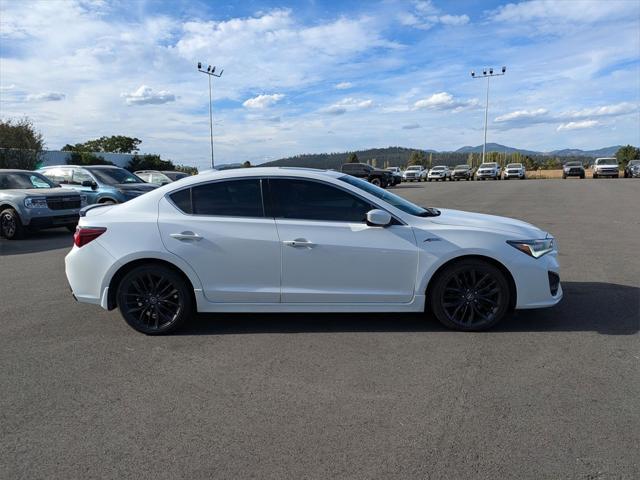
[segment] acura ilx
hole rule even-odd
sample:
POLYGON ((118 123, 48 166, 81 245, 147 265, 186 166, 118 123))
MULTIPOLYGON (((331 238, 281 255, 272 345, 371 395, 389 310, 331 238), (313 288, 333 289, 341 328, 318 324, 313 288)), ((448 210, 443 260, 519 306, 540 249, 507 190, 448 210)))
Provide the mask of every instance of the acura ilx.
POLYGON ((490 215, 419 206, 366 181, 340 172, 285 167, 210 171, 169 184, 120 205, 92 205, 82 210, 72 249, 66 258, 66 275, 76 300, 96 304, 107 310, 118 308, 130 327, 147 334, 164 334, 175 330, 197 312, 430 312, 448 328, 470 331, 487 330, 515 309, 550 307, 562 299, 556 243, 550 234, 522 221, 490 215))

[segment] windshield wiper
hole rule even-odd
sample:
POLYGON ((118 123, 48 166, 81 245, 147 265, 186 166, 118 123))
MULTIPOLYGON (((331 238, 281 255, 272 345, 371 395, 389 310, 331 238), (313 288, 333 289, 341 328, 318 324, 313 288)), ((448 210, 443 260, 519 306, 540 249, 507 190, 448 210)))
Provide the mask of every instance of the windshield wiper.
POLYGON ((418 216, 423 217, 432 217, 439 216, 441 213, 438 209, 429 207, 422 207, 425 211, 419 214, 418 216))

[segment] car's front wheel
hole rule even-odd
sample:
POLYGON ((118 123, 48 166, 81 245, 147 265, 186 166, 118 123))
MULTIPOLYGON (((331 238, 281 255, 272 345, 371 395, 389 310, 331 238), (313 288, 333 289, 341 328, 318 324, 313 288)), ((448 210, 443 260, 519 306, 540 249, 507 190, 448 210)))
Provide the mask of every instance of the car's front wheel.
POLYGON ((19 239, 24 236, 24 228, 16 210, 12 208, 6 208, 0 212, 0 236, 1 236, 9 240, 19 239))
POLYGON ((155 335, 166 334, 176 330, 192 315, 193 307, 192 296, 184 279, 177 273, 171 269, 160 265, 144 265, 135 268, 126 274, 119 283, 117 290, 117 305, 125 321, 136 330, 149 335, 155 335))
POLYGON ((370 181, 370 183, 376 186, 381 187, 382 184, 380 179, 378 178, 372 178, 370 181))
POLYGON ((445 326, 452 329, 467 331, 479 331, 489 329, 503 319, 509 310, 510 300, 510 292, 507 279, 500 269, 485 261, 477 259, 469 259, 456 262, 445 268, 434 280, 434 284, 430 291, 429 299, 432 311, 438 320, 445 326))

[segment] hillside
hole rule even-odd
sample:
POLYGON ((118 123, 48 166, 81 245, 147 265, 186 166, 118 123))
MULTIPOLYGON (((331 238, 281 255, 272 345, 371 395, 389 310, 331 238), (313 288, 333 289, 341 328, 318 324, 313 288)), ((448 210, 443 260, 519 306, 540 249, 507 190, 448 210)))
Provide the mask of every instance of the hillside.
MULTIPOLYGON (((394 146, 396 147, 376 148, 351 152, 304 154, 280 159, 264 163, 263 166, 290 166, 325 169, 339 169, 342 164, 346 163, 349 153, 356 153, 360 162, 371 163, 374 158, 378 167, 382 167, 386 165, 403 167, 408 163, 410 155, 416 149, 394 146)), ((587 163, 594 158, 601 156, 613 156, 620 146, 614 146, 595 150, 585 151, 578 149, 555 150, 550 152, 539 152, 511 147, 494 143, 487 143, 487 152, 498 152, 502 157, 505 153, 510 156, 514 154, 531 157, 533 163, 543 163, 551 158, 559 157, 562 162, 572 160, 579 160, 587 163)), ((470 154, 474 156, 474 162, 478 161, 482 151, 482 145, 478 146, 466 146, 452 152, 441 152, 433 150, 421 150, 426 158, 432 157, 433 164, 453 165, 467 162, 470 154)))

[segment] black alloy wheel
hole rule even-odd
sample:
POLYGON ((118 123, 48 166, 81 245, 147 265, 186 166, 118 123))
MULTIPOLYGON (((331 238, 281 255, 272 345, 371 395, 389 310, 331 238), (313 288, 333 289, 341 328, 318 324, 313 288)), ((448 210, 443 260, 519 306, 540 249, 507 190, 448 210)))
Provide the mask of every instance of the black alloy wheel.
POLYGON ((0 213, 0 236, 10 240, 21 239, 24 235, 24 228, 16 210, 12 208, 7 208, 0 213))
POLYGON ((172 270, 166 267, 158 265, 149 265, 135 268, 124 276, 118 285, 117 294, 117 301, 119 310, 127 323, 136 330, 149 335, 156 335, 169 333, 176 330, 191 316, 193 308, 192 297, 186 284, 182 277, 172 270))
POLYGON ((467 331, 479 331, 488 329, 503 319, 509 310, 510 300, 510 293, 509 286, 504 274, 495 266, 482 260, 470 259, 457 262, 444 269, 435 280, 429 300, 434 314, 441 323, 451 329, 467 331))

